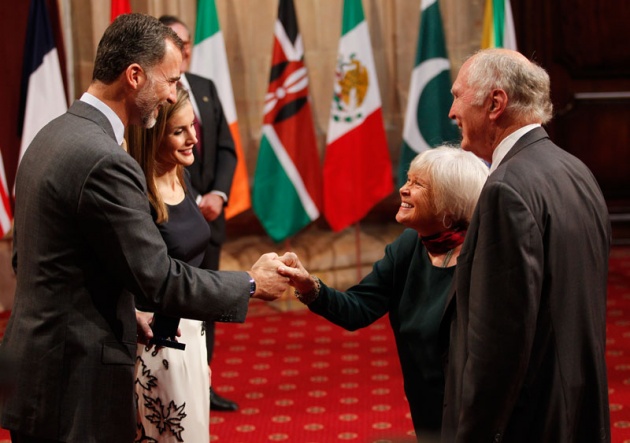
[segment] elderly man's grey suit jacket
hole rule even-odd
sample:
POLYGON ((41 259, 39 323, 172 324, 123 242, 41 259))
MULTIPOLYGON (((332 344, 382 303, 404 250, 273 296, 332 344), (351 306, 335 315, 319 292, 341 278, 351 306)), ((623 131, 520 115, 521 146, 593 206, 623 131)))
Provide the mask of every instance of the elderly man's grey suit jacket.
POLYGON ((451 340, 447 367, 442 442, 590 443, 610 441, 610 429, 605 352, 607 271, 611 231, 607 208, 596 180, 583 163, 551 142, 543 128, 537 128, 523 135, 488 179, 473 216, 457 265, 454 297, 448 303, 443 325, 451 340))

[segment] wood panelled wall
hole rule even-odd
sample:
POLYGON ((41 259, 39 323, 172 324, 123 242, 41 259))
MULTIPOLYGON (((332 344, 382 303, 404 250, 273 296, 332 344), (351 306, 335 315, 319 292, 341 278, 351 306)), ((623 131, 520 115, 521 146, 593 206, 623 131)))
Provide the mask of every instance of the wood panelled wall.
POLYGON ((555 0, 551 2, 540 0, 512 0, 520 50, 527 55, 532 56, 549 71, 552 81, 552 97, 555 108, 555 116, 548 128, 555 142, 584 161, 596 176, 613 213, 630 213, 630 48, 628 36, 628 25, 630 21, 630 2, 602 2, 595 0, 555 0))

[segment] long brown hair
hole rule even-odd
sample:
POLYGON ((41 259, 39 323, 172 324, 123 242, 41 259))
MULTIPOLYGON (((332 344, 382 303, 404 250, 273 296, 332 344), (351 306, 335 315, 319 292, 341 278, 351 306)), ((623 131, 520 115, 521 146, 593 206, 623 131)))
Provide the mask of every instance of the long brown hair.
MULTIPOLYGON (((139 164, 144 172, 146 179, 149 201, 157 214, 156 223, 162 223, 168 221, 168 209, 157 189, 156 180, 156 154, 165 136, 167 124, 172 115, 176 113, 184 104, 190 101, 189 94, 179 83, 177 86, 177 101, 173 104, 166 104, 161 107, 158 114, 155 125, 151 128, 144 128, 140 126, 130 126, 128 129, 128 152, 139 164)), ((184 179, 184 169, 182 165, 177 165, 177 177, 185 192, 186 190, 184 179)))

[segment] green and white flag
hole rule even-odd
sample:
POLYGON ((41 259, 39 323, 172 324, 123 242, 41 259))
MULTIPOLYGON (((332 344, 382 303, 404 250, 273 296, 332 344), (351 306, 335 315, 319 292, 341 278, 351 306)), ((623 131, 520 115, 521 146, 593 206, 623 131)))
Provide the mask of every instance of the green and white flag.
POLYGON ((398 173, 398 183, 400 187, 405 183, 410 162, 418 153, 444 143, 455 143, 459 141, 460 135, 457 126, 449 119, 448 114, 452 104, 450 68, 450 64, 447 54, 439 5, 437 0, 422 0, 421 5, 420 31, 418 38, 415 66, 412 74, 403 133, 403 145, 401 151, 398 173))

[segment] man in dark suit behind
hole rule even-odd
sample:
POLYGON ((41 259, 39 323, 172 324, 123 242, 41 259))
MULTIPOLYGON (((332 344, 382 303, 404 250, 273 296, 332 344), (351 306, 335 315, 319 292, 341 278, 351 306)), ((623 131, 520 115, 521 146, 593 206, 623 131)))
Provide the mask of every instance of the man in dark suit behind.
POLYGON ((447 365, 442 440, 446 442, 574 443, 610 442, 610 432, 605 349, 606 319, 606 282, 611 233, 606 204, 596 180, 583 163, 551 142, 541 125, 550 120, 552 111, 549 76, 544 70, 517 52, 503 49, 479 51, 464 63, 452 88, 454 99, 450 114, 462 131, 462 146, 491 163, 491 173, 482 192, 458 260, 453 297, 448 301, 442 326, 450 335, 447 365))
POLYGON ((204 320, 244 321, 250 297, 274 300, 286 289, 286 280, 275 272, 280 263, 276 254, 264 254, 249 272, 220 272, 192 268, 167 256, 166 247, 152 219, 146 194, 146 181, 138 164, 121 147, 126 124, 153 126, 160 105, 176 100, 176 84, 180 76, 182 42, 174 32, 152 17, 140 14, 121 15, 106 29, 97 50, 92 83, 85 94, 66 113, 43 128, 26 151, 17 174, 13 265, 17 274, 15 303, 2 346, 16 363, 13 391, 2 408, 2 426, 11 431, 12 442, 132 443, 136 429, 133 388, 138 333, 151 338, 150 326, 136 321, 134 298, 155 310, 182 317, 204 320))
MULTIPOLYGON (((188 91, 198 124, 197 136, 198 140, 194 163, 187 168, 190 173, 191 184, 196 194, 199 207, 211 230, 211 239, 206 250, 202 267, 215 270, 219 269, 221 247, 226 239, 226 226, 224 208, 228 203, 229 194, 237 161, 234 142, 224 114, 215 84, 209 79, 187 72, 190 65, 192 44, 189 29, 180 19, 174 16, 165 15, 158 18, 162 23, 175 31, 185 45, 182 50, 181 83, 188 91)), ((210 387, 210 406, 212 410, 232 411, 238 409, 238 404, 219 395, 210 387)), ((205 327, 208 365, 212 362, 215 338, 215 323, 207 320, 205 327)))

